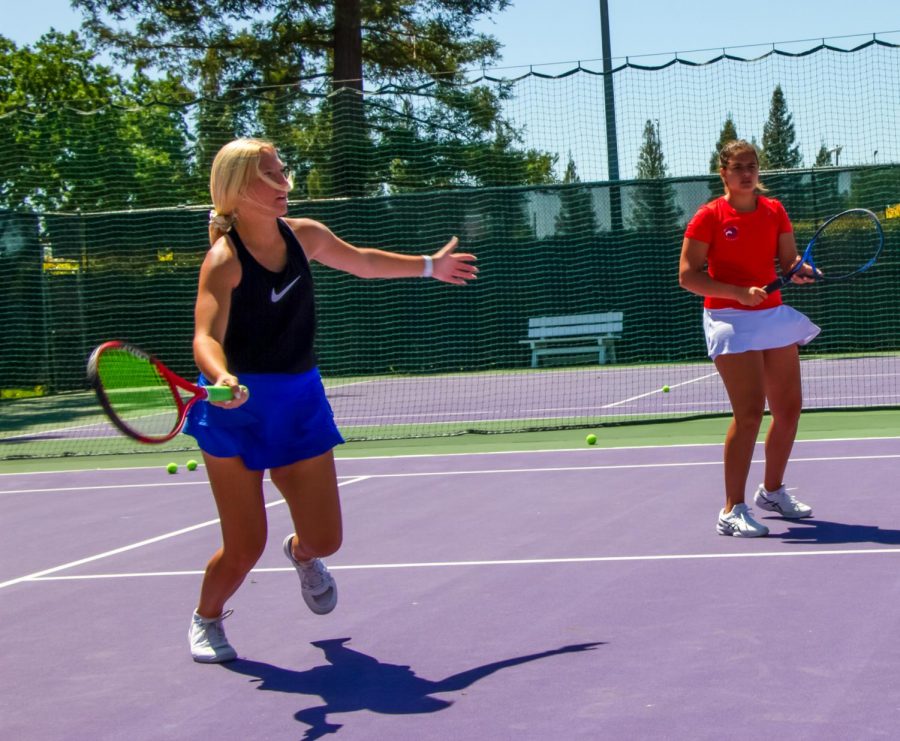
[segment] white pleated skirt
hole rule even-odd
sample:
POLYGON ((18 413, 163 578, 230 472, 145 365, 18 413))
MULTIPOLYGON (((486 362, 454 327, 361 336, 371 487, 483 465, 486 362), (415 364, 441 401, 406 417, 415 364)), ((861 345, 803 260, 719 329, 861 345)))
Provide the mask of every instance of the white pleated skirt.
POLYGON ((709 357, 713 359, 722 354, 732 354, 777 348, 792 345, 807 345, 822 331, 807 316, 789 306, 783 304, 770 309, 756 310, 724 309, 704 309, 703 322, 709 357))

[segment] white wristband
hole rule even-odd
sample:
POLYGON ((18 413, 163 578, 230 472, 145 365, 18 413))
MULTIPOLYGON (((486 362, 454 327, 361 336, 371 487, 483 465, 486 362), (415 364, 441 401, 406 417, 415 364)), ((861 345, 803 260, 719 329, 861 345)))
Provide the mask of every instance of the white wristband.
POLYGON ((432 277, 433 273, 433 260, 431 256, 423 255, 424 262, 424 266, 422 274, 422 278, 428 278, 432 277))

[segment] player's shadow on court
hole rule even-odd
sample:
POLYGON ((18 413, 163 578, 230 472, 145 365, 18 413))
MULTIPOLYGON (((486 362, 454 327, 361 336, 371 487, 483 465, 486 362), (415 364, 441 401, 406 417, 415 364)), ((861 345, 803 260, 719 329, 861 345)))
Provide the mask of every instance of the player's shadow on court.
POLYGON ((323 651, 327 664, 303 671, 295 671, 256 661, 240 659, 221 665, 231 671, 253 677, 260 683, 257 688, 262 690, 321 696, 323 705, 297 711, 295 718, 309 727, 303 738, 309 741, 337 731, 343 726, 327 721, 330 714, 368 711, 385 714, 418 714, 436 712, 452 705, 452 701, 431 696, 437 693, 459 691, 500 670, 557 655, 591 650, 604 643, 577 644, 482 665, 439 680, 419 678, 409 666, 384 663, 370 656, 344 646, 351 638, 338 638, 311 643, 323 651))
POLYGON ((900 545, 900 530, 890 529, 885 529, 875 526, 834 522, 811 518, 791 521, 786 533, 773 535, 788 543, 841 544, 854 543, 874 543, 888 545, 900 545))

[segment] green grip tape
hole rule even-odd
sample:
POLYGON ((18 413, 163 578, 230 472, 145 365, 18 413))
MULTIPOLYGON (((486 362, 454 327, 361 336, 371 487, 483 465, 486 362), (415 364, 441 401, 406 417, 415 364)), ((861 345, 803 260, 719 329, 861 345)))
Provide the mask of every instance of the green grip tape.
MULTIPOLYGON (((231 401, 233 396, 231 387, 225 386, 208 386, 206 388, 208 401, 218 402, 231 401)), ((247 387, 242 385, 239 387, 245 396, 249 394, 247 387)))

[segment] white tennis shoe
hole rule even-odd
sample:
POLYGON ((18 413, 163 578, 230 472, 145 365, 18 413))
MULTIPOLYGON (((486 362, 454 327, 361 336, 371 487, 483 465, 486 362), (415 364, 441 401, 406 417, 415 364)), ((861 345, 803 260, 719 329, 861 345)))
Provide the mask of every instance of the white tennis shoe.
POLYGON ((228 610, 217 618, 203 618, 194 611, 189 631, 189 642, 192 656, 194 661, 202 663, 221 663, 237 659, 237 654, 234 648, 229 643, 222 626, 222 621, 232 614, 232 610, 228 610))
POLYGON ((302 597, 311 611, 317 614, 322 615, 329 613, 335 608, 337 601, 337 589, 335 581, 329 572, 324 562, 317 558, 307 561, 298 561, 293 555, 291 546, 294 535, 290 533, 285 540, 283 546, 284 553, 295 568, 300 578, 302 597))
POLYGON ((768 535, 769 531, 767 527, 756 521, 750 514, 750 510, 746 504, 742 503, 734 506, 730 512, 726 514, 724 510, 720 511, 717 524, 717 532, 721 535, 737 537, 759 537, 768 535))
POLYGON ((798 501, 793 495, 789 493, 783 485, 773 492, 768 491, 763 484, 760 484, 754 496, 754 503, 762 509, 779 513, 784 517, 790 519, 798 519, 812 516, 813 512, 811 507, 798 501))

